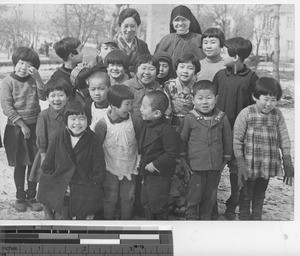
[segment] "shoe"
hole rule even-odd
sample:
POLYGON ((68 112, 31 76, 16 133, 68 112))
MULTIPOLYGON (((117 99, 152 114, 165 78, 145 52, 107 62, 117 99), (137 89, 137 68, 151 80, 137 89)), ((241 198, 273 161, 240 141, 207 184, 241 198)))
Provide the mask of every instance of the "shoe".
POLYGON ((31 198, 33 199, 29 199, 27 202, 28 207, 30 207, 32 211, 42 211, 43 209, 42 205, 40 203, 39 204, 35 198, 31 198))
POLYGON ((27 206, 26 201, 25 199, 17 199, 15 203, 15 207, 17 211, 21 212, 25 212, 27 210, 27 206))

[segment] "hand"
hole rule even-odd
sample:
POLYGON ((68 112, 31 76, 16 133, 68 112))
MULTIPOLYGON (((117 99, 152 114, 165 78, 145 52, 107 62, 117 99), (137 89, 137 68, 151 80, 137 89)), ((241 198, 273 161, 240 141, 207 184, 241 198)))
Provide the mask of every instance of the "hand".
POLYGON ((236 158, 238 169, 238 185, 240 190, 244 185, 245 181, 248 180, 248 174, 247 174, 245 161, 243 157, 238 157, 240 158, 236 158))
POLYGON ((35 67, 31 66, 28 70, 29 74, 36 80, 41 80, 41 79, 40 75, 38 71, 35 67))
POLYGON ((287 183, 286 184, 291 186, 293 184, 294 172, 294 167, 292 163, 291 156, 284 156, 283 159, 283 165, 285 174, 284 175, 283 182, 287 183))
POLYGON ((30 130, 26 125, 22 125, 21 128, 21 130, 23 134, 25 139, 29 139, 30 137, 30 130))
POLYGON ((187 160, 183 158, 179 159, 181 160, 182 166, 185 172, 184 179, 185 182, 188 183, 189 183, 191 176, 193 173, 192 169, 190 167, 186 161, 187 160))
POLYGON ((145 170, 146 170, 152 173, 155 171, 157 171, 152 162, 150 163, 145 166, 145 170))

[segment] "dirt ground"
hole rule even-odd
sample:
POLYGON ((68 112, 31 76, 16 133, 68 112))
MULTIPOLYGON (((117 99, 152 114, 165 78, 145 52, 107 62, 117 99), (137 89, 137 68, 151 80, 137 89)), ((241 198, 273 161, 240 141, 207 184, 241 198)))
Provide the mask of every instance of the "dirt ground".
MULTIPOLYGON (((282 177, 276 177, 271 179, 266 194, 263 211, 263 220, 273 221, 278 220, 284 221, 287 220, 293 220, 294 216, 294 186, 287 186, 282 181, 282 177)), ((16 211, 14 207, 15 197, 15 190, 13 178, 13 168, 8 166, 5 153, 4 148, 0 148, 0 220, 42 220, 44 216, 42 212, 34 212, 29 209, 25 212, 21 213, 16 211)), ((223 215, 225 211, 225 202, 230 193, 229 176, 229 172, 225 169, 222 174, 219 190, 218 199, 220 216, 219 220, 224 220, 223 215)), ((292 154, 294 154, 295 122, 295 112, 294 108, 281 108, 287 124, 292 143, 292 154)), ((54 70, 54 67, 48 66, 40 70, 41 75, 43 79, 47 80, 54 70)), ((284 89, 288 89, 293 95, 294 89, 294 81, 283 81, 281 84, 284 89)), ((6 119, 0 108, 0 125, 1 135, 3 139, 3 132, 5 127, 6 119)), ((0 82, 10 70, 9 68, 0 67, 0 82)), ((47 107, 47 102, 42 102, 42 108, 47 107)), ((171 216, 171 219, 182 219, 175 216, 171 216)))

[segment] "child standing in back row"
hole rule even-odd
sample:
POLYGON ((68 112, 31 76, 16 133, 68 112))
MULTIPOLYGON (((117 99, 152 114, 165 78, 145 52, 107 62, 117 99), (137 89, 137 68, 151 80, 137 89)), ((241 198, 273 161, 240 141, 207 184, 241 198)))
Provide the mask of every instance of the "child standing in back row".
MULTIPOLYGON (((255 72, 250 70, 244 63, 244 61, 250 54, 252 50, 252 42, 241 37, 237 37, 226 40, 221 55, 225 63, 226 69, 219 70, 216 74, 213 81, 218 86, 218 101, 216 105, 220 110, 226 113, 232 130, 236 117, 242 109, 253 103, 252 94, 254 85, 258 77, 255 72)), ((238 204, 238 194, 239 192, 237 174, 237 165, 234 156, 231 161, 228 162, 228 166, 230 171, 230 176, 231 194, 226 203, 225 219, 234 220, 236 216, 235 211, 238 204)))
POLYGON ((39 103, 39 99, 44 99, 43 92, 44 85, 40 76, 37 70, 40 66, 40 60, 38 54, 30 48, 24 47, 18 47, 13 54, 12 60, 15 71, 5 78, 1 85, 1 104, 4 114, 8 119, 4 134, 4 145, 9 166, 14 166, 14 180, 16 188, 16 198, 15 207, 17 211, 24 212, 28 205, 33 211, 38 211, 42 210, 42 206, 35 200, 37 183, 28 180, 35 155, 37 151, 36 144, 36 125, 38 116, 41 110, 39 103), (27 191, 25 191, 25 183, 26 166, 27 168, 27 191))
POLYGON ((241 188, 239 198, 239 220, 262 220, 262 211, 265 194, 270 178, 282 174, 281 160, 283 160, 284 173, 284 181, 291 186, 294 175, 294 169, 291 158, 291 144, 284 118, 280 110, 276 106, 282 95, 282 90, 279 82, 272 78, 262 77, 256 83, 253 92, 253 98, 255 104, 248 106, 240 112, 236 119, 234 127, 234 152, 238 167, 238 181, 241 188))

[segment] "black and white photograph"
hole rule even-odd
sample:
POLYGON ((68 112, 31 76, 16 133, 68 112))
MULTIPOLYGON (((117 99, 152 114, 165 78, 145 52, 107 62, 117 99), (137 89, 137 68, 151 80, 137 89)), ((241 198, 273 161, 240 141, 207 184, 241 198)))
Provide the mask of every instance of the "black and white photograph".
MULTIPOLYGON (((0 1, 0 224, 11 223, 72 223, 104 224, 109 223, 134 223, 138 225, 161 223, 184 227, 186 232, 206 234, 201 228, 216 230, 207 233, 211 236, 220 229, 225 238, 227 229, 230 237, 220 243, 220 235, 209 241, 214 248, 214 242, 228 246, 236 238, 250 250, 251 237, 257 235, 261 240, 275 237, 277 251, 255 248, 252 253, 230 250, 231 255, 254 255, 269 252, 273 255, 295 255, 294 240, 299 234, 290 227, 296 224, 297 214, 295 195, 297 181, 295 145, 296 116, 295 112, 296 92, 296 4, 288 1, 253 3, 237 2, 201 2, 123 3, 93 2, 45 3, 36 1, 27 3, 0 1), (281 229, 277 235, 270 230, 264 236, 264 225, 271 226, 281 229), (246 233, 244 241, 236 232, 246 233), (292 246, 287 242, 291 235, 292 246)), ((220 255, 221 247, 204 251, 206 255, 220 255)), ((186 255, 200 255, 192 248, 186 255)))

